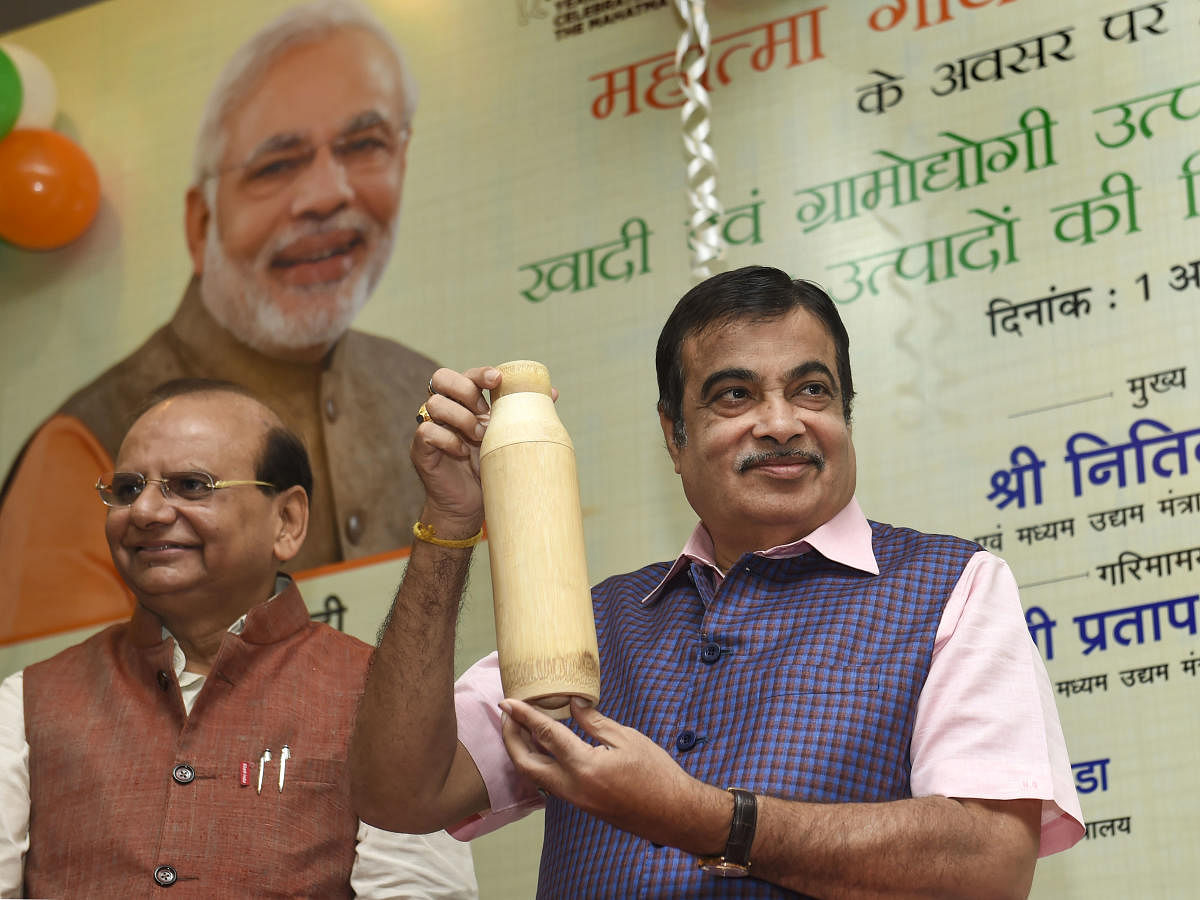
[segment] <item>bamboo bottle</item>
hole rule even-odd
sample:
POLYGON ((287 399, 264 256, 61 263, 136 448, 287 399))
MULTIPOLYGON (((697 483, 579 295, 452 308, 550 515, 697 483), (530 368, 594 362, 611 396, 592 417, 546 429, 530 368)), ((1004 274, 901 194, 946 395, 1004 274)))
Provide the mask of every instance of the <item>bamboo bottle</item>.
POLYGON ((491 394, 492 414, 481 446, 480 465, 491 566, 500 669, 505 696, 530 702, 556 718, 568 718, 571 695, 595 704, 599 697, 599 659, 585 553, 574 447, 555 410, 547 367, 534 361, 516 361, 499 365, 503 383, 491 394))

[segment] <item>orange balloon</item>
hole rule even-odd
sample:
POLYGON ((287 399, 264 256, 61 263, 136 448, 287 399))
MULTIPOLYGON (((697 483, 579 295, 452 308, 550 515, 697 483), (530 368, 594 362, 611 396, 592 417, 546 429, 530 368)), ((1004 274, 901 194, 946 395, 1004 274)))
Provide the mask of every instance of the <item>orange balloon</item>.
POLYGON ((43 129, 18 129, 10 132, 0 143, 0 237, 22 248, 34 250, 50 250, 64 246, 82 235, 97 215, 100 195, 99 180, 95 167, 85 152, 74 141, 55 131, 43 129))

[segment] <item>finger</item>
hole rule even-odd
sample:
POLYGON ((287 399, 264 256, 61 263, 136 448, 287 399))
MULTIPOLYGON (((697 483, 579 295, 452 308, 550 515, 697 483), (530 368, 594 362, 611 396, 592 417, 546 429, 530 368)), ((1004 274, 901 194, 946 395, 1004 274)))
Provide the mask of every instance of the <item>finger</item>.
POLYGON ((458 460, 469 459, 473 448, 478 446, 478 441, 466 439, 460 431, 437 420, 432 419, 417 426, 411 453, 412 460, 419 470, 430 471, 436 468, 442 456, 447 455, 458 460))
POLYGON ((460 373, 450 369, 444 368, 437 370, 428 383, 434 389, 435 395, 449 398, 478 415, 487 414, 489 407, 482 390, 491 390, 500 384, 501 374, 494 366, 484 366, 470 369, 460 373))
POLYGON ((603 747, 615 748, 620 745, 623 726, 601 714, 595 707, 576 698, 572 698, 571 705, 572 717, 585 733, 603 747))
POLYGON ((448 369, 439 369, 430 380, 430 386, 435 388, 436 392, 428 398, 424 407, 431 419, 458 434, 464 442, 478 445, 482 439, 490 414, 490 408, 483 394, 483 389, 496 387, 501 379, 501 373, 493 367, 478 367, 461 373, 448 369))
POLYGON ((523 701, 505 698, 500 705, 512 721, 529 732, 532 740, 544 753, 561 760, 585 746, 581 740, 563 724, 523 701))
POLYGON ((423 425, 434 424, 453 433, 465 443, 477 445, 482 441, 489 415, 476 413, 473 409, 450 397, 435 394, 429 397, 424 406, 432 422, 420 423, 423 425))
POLYGON ((505 713, 502 717, 502 737, 511 757, 515 760, 519 758, 525 764, 531 763, 535 761, 547 761, 551 758, 536 741, 531 733, 523 726, 516 722, 505 713))
POLYGON ((546 790, 552 793, 562 793, 564 785, 564 778, 561 768, 555 759, 541 748, 531 732, 508 715, 504 715, 502 721, 502 737, 511 762, 516 770, 539 787, 539 791, 546 790))

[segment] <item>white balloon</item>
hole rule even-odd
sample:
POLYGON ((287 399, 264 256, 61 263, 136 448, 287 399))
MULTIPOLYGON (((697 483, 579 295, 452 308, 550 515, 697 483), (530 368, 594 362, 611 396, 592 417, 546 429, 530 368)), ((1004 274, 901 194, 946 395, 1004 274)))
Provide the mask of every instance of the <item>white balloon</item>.
POLYGON ((51 128, 57 113, 57 90, 54 78, 48 67, 35 54, 21 46, 0 41, 0 48, 9 56, 16 68, 22 84, 23 97, 21 111, 13 128, 51 128))

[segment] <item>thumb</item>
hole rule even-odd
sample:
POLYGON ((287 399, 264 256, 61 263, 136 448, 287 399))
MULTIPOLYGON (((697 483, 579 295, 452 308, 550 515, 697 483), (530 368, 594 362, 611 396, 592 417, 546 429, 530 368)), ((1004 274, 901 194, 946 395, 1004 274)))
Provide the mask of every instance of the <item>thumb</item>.
POLYGON ((623 727, 618 723, 602 714, 593 706, 577 699, 573 698, 571 702, 572 717, 586 734, 600 744, 609 747, 616 747, 620 742, 620 733, 623 727))

